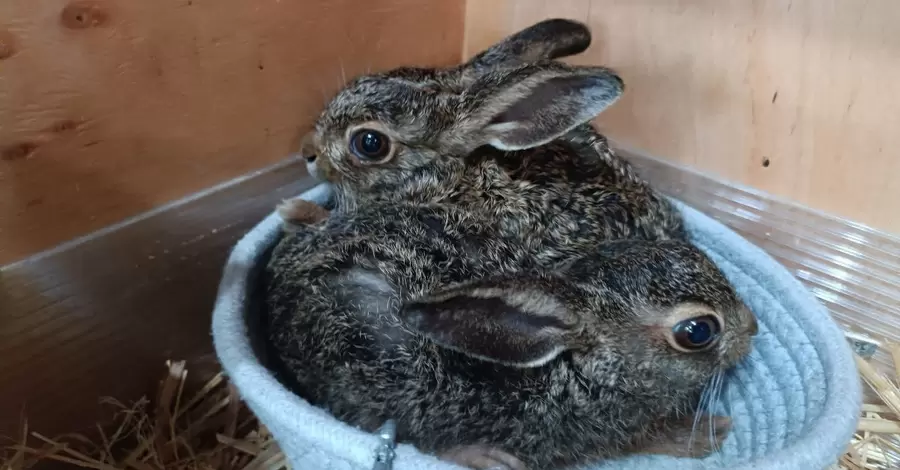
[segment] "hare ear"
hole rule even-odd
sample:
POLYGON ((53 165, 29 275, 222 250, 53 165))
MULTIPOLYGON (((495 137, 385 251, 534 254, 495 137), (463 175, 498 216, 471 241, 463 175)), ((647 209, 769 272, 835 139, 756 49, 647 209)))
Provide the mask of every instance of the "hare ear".
POLYGON ((476 72, 500 66, 505 66, 549 60, 578 54, 586 50, 591 42, 591 33, 587 26, 575 21, 564 19, 549 19, 537 23, 507 37, 478 54, 465 64, 464 70, 476 72))
POLYGON ((571 67, 560 64, 536 64, 509 71, 499 77, 495 74, 488 74, 470 87, 470 95, 465 98, 471 105, 472 112, 464 124, 475 128, 462 130, 459 134, 465 140, 476 138, 477 142, 468 141, 470 147, 488 144, 502 150, 518 150, 536 147, 558 138, 576 127, 593 119, 618 99, 624 91, 623 80, 611 70, 601 67, 571 67))
POLYGON ((400 314, 406 324, 440 345, 485 360, 522 368, 540 367, 552 360, 567 349, 567 338, 579 323, 559 299, 538 289, 470 286, 459 289, 442 292, 424 299, 404 304, 400 314))

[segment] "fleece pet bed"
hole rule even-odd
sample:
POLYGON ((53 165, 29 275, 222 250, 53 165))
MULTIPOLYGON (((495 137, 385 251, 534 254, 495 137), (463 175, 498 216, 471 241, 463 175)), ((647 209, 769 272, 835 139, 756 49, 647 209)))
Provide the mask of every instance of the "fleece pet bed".
MULTIPOLYGON (((693 241, 717 263, 758 318, 759 327, 750 361, 728 374, 717 409, 731 416, 735 427, 720 452, 701 460, 653 456, 634 456, 591 466, 591 470, 685 469, 776 470, 821 470, 834 463, 843 452, 854 431, 861 401, 861 387, 850 348, 841 331, 814 297, 783 267, 766 254, 718 222, 678 202, 693 241)), ((272 246, 279 239, 280 219, 273 213, 246 235, 233 250, 225 268, 213 317, 213 335, 217 354, 228 376, 253 412, 266 425, 295 469, 354 470, 389 468, 396 470, 460 470, 455 466, 418 452, 413 446, 400 444, 396 447, 391 466, 375 466, 377 452, 384 449, 380 437, 346 425, 288 391, 261 362, 259 349, 252 340, 255 316, 257 277, 272 246)), ((300 197, 322 204, 329 200, 329 188, 320 184, 300 197)))

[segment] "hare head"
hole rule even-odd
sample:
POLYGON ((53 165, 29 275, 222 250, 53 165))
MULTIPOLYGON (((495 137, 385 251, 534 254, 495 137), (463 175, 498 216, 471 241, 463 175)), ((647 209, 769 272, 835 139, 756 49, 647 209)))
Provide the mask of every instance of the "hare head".
POLYGON ((335 185, 339 203, 365 199, 370 195, 407 197, 411 194, 425 195, 432 200, 450 196, 458 187, 466 158, 480 147, 488 146, 505 151, 531 149, 548 143, 590 121, 619 98, 623 91, 623 82, 615 72, 603 67, 566 65, 553 59, 582 52, 590 43, 590 33, 583 24, 557 19, 544 21, 510 36, 477 55, 466 64, 446 69, 401 68, 382 73, 355 78, 333 98, 316 122, 314 131, 305 137, 300 153, 306 160, 311 174, 335 185))

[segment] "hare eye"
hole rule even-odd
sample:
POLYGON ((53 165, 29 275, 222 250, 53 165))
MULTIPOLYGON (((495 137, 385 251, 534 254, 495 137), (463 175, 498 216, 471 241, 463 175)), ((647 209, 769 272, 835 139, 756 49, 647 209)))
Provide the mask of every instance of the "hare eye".
POLYGON ((675 348, 685 352, 697 352, 709 349, 718 339, 721 332, 721 325, 719 319, 715 316, 709 315, 682 320, 672 327, 670 341, 675 348))
POLYGON ((360 161, 367 162, 376 162, 385 160, 391 153, 391 143, 389 138, 381 132, 369 129, 362 129, 353 133, 350 140, 350 148, 353 153, 360 161))

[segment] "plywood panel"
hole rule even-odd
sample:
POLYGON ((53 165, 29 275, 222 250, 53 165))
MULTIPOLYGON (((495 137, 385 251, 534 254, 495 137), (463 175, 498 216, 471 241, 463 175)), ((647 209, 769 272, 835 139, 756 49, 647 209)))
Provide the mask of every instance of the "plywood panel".
POLYGON ((422 2, 415 0, 306 0, 302 1, 244 0, 5 0, 0 3, 0 265, 280 159, 294 150, 296 140, 326 99, 351 74, 405 64, 452 64, 459 60, 464 5, 461 0, 422 2))
POLYGON ((695 168, 879 228, 900 233, 900 176, 900 27, 900 2, 889 0, 564 0, 470 0, 467 5, 465 56, 471 55, 508 33, 543 18, 561 16, 589 22, 596 38, 591 49, 574 62, 609 64, 623 74, 627 87, 626 96, 598 121, 619 142, 695 168))

